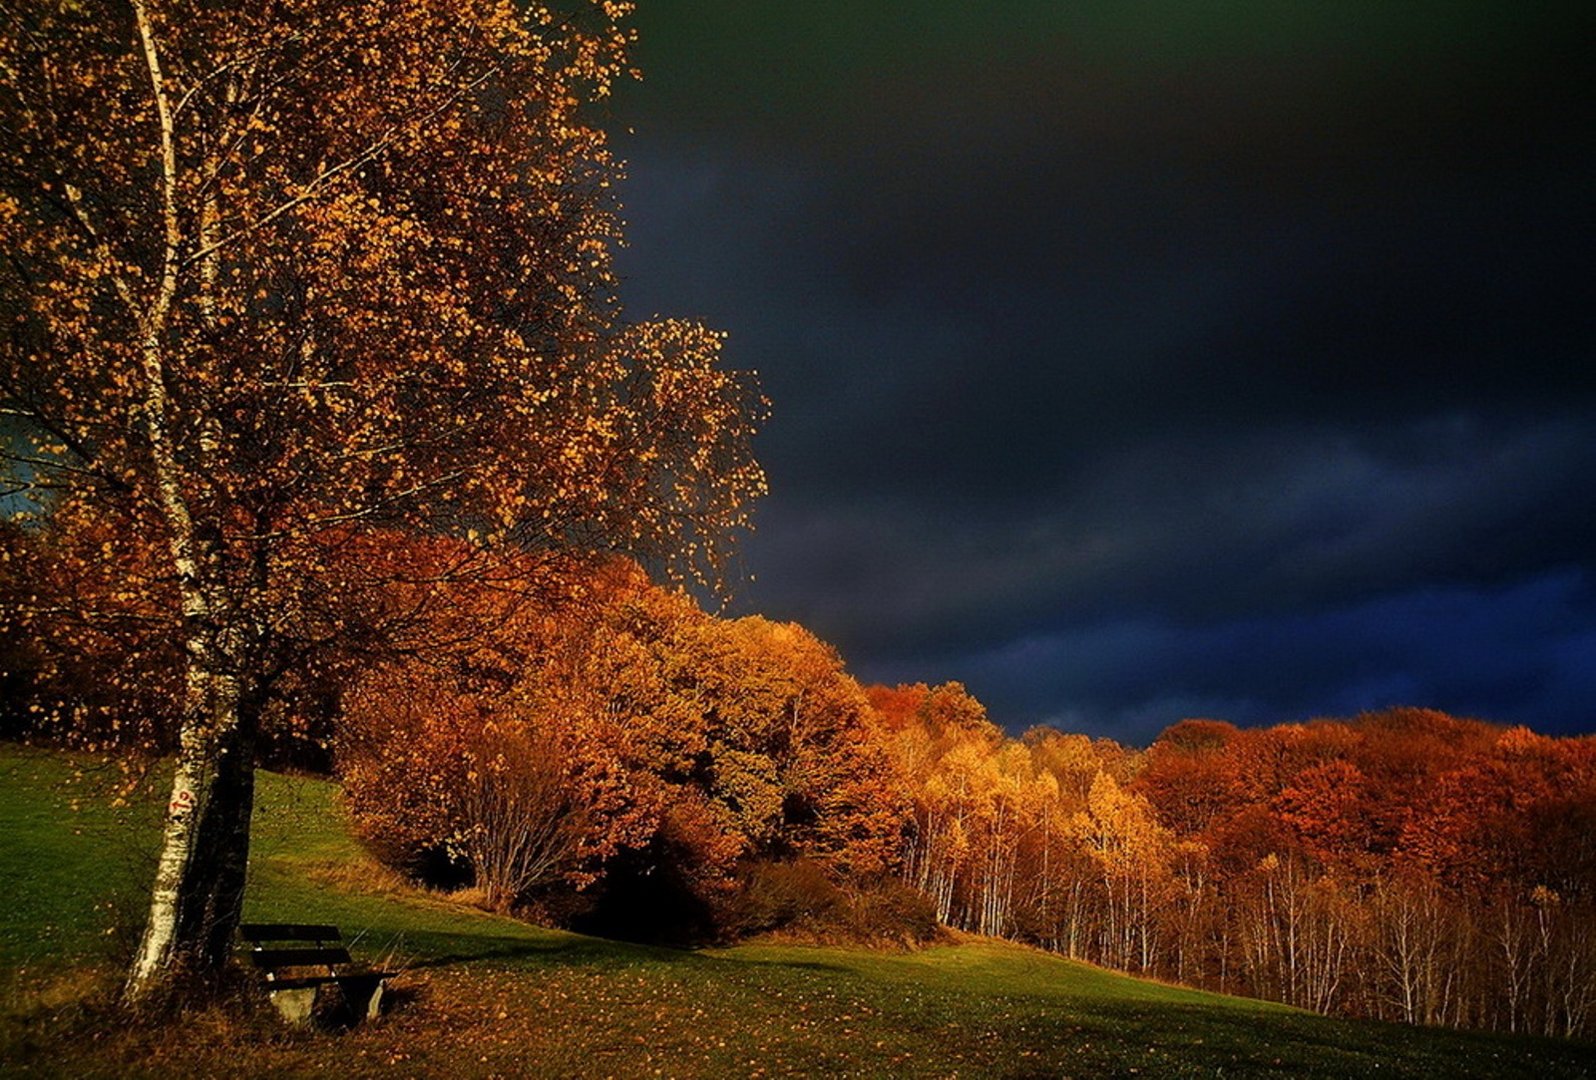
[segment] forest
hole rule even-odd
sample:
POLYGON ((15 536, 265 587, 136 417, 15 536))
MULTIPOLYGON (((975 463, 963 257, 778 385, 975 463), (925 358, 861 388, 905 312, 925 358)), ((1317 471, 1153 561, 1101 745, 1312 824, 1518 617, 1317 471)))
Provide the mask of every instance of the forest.
MULTIPOLYGON (((369 606, 368 577, 381 581, 381 609, 404 613, 418 649, 371 664, 349 649, 301 673, 267 713, 263 754, 275 766, 337 775, 359 835, 377 859, 409 877, 537 921, 639 940, 698 943, 761 935, 899 944, 931 941, 943 926, 1025 942, 1121 971, 1343 1015, 1564 1036, 1588 1036, 1596 999, 1596 739, 1558 738, 1414 707, 1246 730, 1212 719, 1181 720, 1144 749, 1042 727, 1011 737, 961 685, 860 686, 834 650, 797 624, 716 617, 623 559, 586 573, 558 600, 420 572, 398 585, 382 567, 444 565, 466 556, 459 546, 390 534, 346 535, 340 563, 350 591, 369 606)), ((118 542, 64 514, 48 533, 7 532, 6 589, 48 581, 63 594, 30 593, 32 617, 6 635, 6 735, 149 753, 170 750, 175 735, 154 703, 180 678, 175 642, 148 635, 108 566, 136 575, 137 554, 88 564, 81 549, 110 552, 118 542), (118 692, 117 670, 149 671, 134 695, 118 692)))

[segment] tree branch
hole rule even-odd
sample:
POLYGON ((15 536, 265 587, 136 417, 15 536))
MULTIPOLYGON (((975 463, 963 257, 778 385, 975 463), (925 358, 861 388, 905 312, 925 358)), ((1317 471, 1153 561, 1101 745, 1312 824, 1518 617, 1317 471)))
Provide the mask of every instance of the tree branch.
MULTIPOLYGON (((323 170, 307 184, 302 192, 249 223, 204 246, 183 261, 182 266, 186 268, 240 239, 255 232, 321 195, 333 180, 376 159, 412 125, 424 124, 449 108, 467 93, 486 82, 499 69, 496 64, 473 80, 457 88, 435 107, 422 114, 395 123, 359 152, 323 170)), ((457 70, 464 61, 456 61, 451 70, 457 70)))

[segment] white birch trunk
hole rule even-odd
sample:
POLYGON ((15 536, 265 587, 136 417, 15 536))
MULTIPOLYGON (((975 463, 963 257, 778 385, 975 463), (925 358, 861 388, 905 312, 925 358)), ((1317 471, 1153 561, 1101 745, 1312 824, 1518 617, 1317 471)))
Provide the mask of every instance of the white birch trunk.
POLYGON ((156 290, 139 319, 144 418, 157 498, 167 536, 168 552, 181 596, 185 660, 185 688, 176 765, 146 925, 124 991, 129 1002, 144 1000, 169 975, 183 965, 213 966, 219 962, 216 923, 238 920, 252 789, 253 749, 248 738, 240 738, 240 689, 236 664, 243 643, 236 626, 228 627, 229 608, 221 598, 219 553, 207 551, 196 529, 171 426, 173 404, 167 391, 165 337, 177 288, 181 235, 177 204, 177 160, 173 118, 153 26, 142 0, 131 3, 148 70, 160 133, 163 254, 156 290), (238 852, 230 841, 246 845, 238 852))

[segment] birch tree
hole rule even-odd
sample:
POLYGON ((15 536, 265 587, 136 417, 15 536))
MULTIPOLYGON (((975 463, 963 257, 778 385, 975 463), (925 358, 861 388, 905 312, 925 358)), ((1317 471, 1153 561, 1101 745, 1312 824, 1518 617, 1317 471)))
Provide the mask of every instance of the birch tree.
POLYGON ((0 24, 0 399, 13 433, 5 448, 11 473, 91 505, 124 532, 150 537, 162 556, 159 595, 183 654, 177 761, 146 927, 126 987, 136 1002, 181 971, 210 972, 225 961, 241 908, 259 720, 279 681, 312 651, 355 632, 364 613, 345 606, 334 620, 309 615, 340 567, 340 548, 365 528, 402 529, 468 541, 450 576, 503 573, 499 552, 616 550, 672 558, 681 573, 713 580, 764 481, 748 445, 761 404, 746 378, 718 367, 720 335, 693 322, 623 322, 610 260, 621 233, 613 191, 620 169, 587 112, 626 71, 626 3, 582 0, 572 12, 493 0, 322 0, 181 6, 166 0, 6 0, 0 24))

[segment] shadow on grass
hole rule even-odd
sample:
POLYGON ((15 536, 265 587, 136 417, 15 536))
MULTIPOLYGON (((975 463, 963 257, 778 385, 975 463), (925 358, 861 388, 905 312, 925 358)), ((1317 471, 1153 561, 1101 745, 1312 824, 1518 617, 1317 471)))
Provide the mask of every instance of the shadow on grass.
POLYGON ((460 934, 426 932, 401 934, 389 947, 401 952, 414 948, 418 957, 404 965, 411 969, 431 969, 483 963, 547 966, 624 966, 641 962, 673 964, 703 959, 691 951, 649 946, 576 935, 540 938, 526 938, 508 935, 460 934))
MULTIPOLYGON (((1210 1004, 1145 997, 1149 985, 1110 976, 1084 983, 1036 971, 1037 964, 1014 968, 1013 979, 985 975, 971 982, 957 970, 929 966, 913 981, 914 995, 873 993, 883 976, 871 968, 798 957, 732 955, 720 959, 750 969, 817 971, 849 998, 865 996, 880 1010, 879 1024, 934 1047, 962 1040, 1044 1049, 1044 1062, 1001 1064, 994 1074, 1013 1077, 1070 1075, 1384 1077, 1522 1077, 1529 1080, 1596 1076, 1596 1044, 1332 1018, 1244 998, 1217 998, 1210 1004)), ((902 972, 892 982, 902 986, 902 972)))
POLYGON ((852 977, 859 977, 864 974, 857 968, 846 963, 836 961, 806 960, 788 958, 751 956, 738 954, 732 955, 718 952, 690 954, 697 960, 749 970, 773 969, 807 971, 852 977))
MULTIPOLYGON (((1149 1075, 1284 1076, 1300 1077, 1523 1078, 1531 1080, 1596 1076, 1596 1046, 1563 1040, 1516 1037, 1369 1021, 1347 1021, 1306 1013, 1251 1012, 1245 1007, 1174 1005, 1145 1006, 1064 999, 1061 1012, 1042 1020, 1040 1040, 1102 1048, 1100 1054, 1084 1053, 1083 1065, 1120 1069, 1142 1052, 1138 1071, 1149 1075)), ((1051 1074, 1015 1071, 1008 1076, 1051 1074)))

